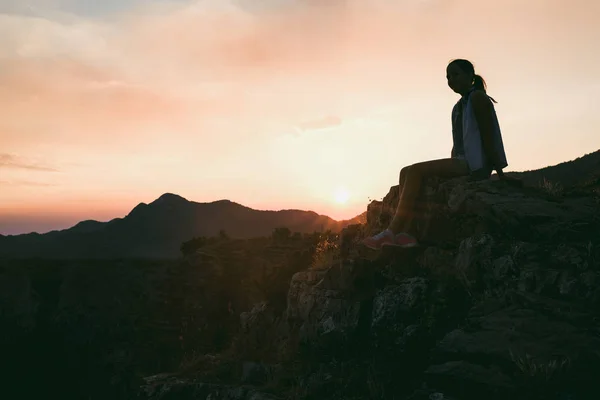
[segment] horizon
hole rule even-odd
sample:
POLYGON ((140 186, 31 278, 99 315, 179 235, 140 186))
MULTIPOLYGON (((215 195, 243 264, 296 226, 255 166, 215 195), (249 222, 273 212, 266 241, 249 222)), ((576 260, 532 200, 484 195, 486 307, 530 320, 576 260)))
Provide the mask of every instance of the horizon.
MULTIPOLYGON (((90 221, 105 223, 117 219, 123 219, 136 207, 142 204, 146 205, 150 204, 164 196, 169 195, 179 197, 191 203, 202 204, 209 204, 226 201, 245 207, 251 208, 255 211, 271 211, 275 212, 284 211, 299 211, 314 212, 322 216, 328 217, 337 222, 341 222, 345 220, 349 220, 358 217, 367 212, 366 208, 357 214, 346 218, 337 219, 327 215, 319 213, 313 210, 307 210, 292 208, 268 209, 257 209, 249 207, 232 199, 219 199, 211 201, 201 202, 186 198, 175 193, 166 192, 147 202, 144 201, 138 202, 135 206, 128 210, 126 214, 101 221, 92 219, 86 219, 78 220, 67 226, 62 226, 58 228, 54 228, 40 232, 38 231, 32 231, 16 233, 7 232, 7 233, 0 232, 0 235, 9 236, 15 236, 21 234, 37 233, 40 234, 68 229, 73 227, 80 223, 90 221)), ((596 150, 596 151, 584 154, 572 160, 566 160, 560 163, 540 168, 538 169, 543 169, 549 167, 554 167, 566 162, 574 161, 577 159, 600 151, 600 149, 596 150)), ((528 170, 526 171, 510 171, 513 172, 528 172, 532 170, 528 170)), ((368 199, 371 201, 377 199, 368 199)))
POLYGON ((256 210, 305 210, 343 221, 365 212, 369 198, 381 199, 398 182, 399 169, 416 162, 449 156, 451 145, 450 111, 459 98, 446 86, 445 67, 452 58, 468 58, 488 83, 488 91, 495 99, 509 164, 507 171, 533 170, 575 159, 600 148, 600 116, 592 105, 600 94, 600 54, 595 51, 600 31, 594 17, 600 14, 600 4, 593 0, 506 1, 492 4, 470 0, 334 1, 322 6, 308 0, 204 0, 130 0, 96 3, 74 0, 0 0, 0 97, 5 105, 0 112, 0 235, 67 229, 83 220, 105 221, 123 217, 140 202, 149 203, 165 193, 173 193, 195 202, 208 203, 226 199, 256 210))
MULTIPOLYGON (((200 202, 188 199, 182 196, 180 196, 174 193, 164 193, 151 201, 147 202, 140 202, 126 214, 121 216, 116 216, 107 220, 100 221, 92 219, 87 219, 79 220, 68 226, 49 230, 42 232, 34 232, 36 231, 17 233, 4 233, 0 232, 0 235, 7 236, 15 236, 22 234, 36 233, 41 234, 73 228, 75 226, 80 223, 87 222, 95 222, 106 223, 116 219, 124 219, 136 206, 143 204, 148 205, 166 195, 174 195, 182 198, 190 203, 203 204, 210 204, 227 201, 244 207, 248 207, 243 204, 229 199, 222 199, 206 202, 200 202)), ((255 211, 266 211, 270 212, 291 211, 314 212, 313 210, 303 210, 291 208, 289 209, 252 209, 255 211)), ((339 222, 357 217, 366 212, 366 210, 349 218, 337 220, 332 218, 334 221, 339 222)), ((319 215, 331 218, 329 216, 317 213, 319 215)))

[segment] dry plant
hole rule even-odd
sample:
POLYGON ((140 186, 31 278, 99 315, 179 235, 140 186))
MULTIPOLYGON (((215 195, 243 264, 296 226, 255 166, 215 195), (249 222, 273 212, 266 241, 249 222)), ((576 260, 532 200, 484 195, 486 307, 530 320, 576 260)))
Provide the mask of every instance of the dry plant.
POLYGON ((339 255, 339 247, 338 242, 335 237, 323 236, 319 241, 316 246, 315 251, 313 257, 313 261, 311 265, 311 269, 324 269, 330 267, 334 262, 339 255))
POLYGON ((551 195, 556 196, 561 195, 563 192, 563 188, 561 184, 559 183, 553 182, 549 180, 544 177, 542 181, 540 182, 539 186, 546 192, 551 195))
POLYGON ((570 361, 567 357, 560 360, 556 359, 544 362, 537 361, 530 355, 526 353, 525 356, 517 356, 511 350, 510 354, 512 359, 522 376, 528 380, 538 381, 541 383, 545 383, 553 381, 557 376, 566 372, 570 366, 570 361))

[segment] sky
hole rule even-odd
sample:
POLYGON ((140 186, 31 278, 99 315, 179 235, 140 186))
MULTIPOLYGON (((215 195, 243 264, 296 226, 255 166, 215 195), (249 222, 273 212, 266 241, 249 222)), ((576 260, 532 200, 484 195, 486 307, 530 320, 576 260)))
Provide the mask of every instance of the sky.
POLYGON ((166 191, 200 203, 226 199, 262 210, 307 209, 342 220, 364 212, 370 199, 380 199, 396 184, 401 167, 420 161, 448 157, 452 146, 450 112, 458 96, 447 87, 444 70, 452 58, 468 58, 488 83, 488 93, 495 98, 511 172, 534 169, 570 160, 599 149, 600 51, 600 3, 596 0, 161 0, 0 0, 0 235, 68 228, 83 219, 106 220, 124 216, 140 202, 150 203, 166 191))

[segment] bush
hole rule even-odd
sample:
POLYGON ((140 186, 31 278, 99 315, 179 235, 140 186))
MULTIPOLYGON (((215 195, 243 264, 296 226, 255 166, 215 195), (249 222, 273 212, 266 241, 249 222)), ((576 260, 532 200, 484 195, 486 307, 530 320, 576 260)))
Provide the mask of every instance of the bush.
POLYGON ((278 227, 280 228, 275 228, 272 234, 272 238, 274 243, 277 244, 283 244, 287 242, 290 238, 291 236, 291 231, 289 228, 285 227, 278 227))
POLYGON ((340 253, 338 244, 339 236, 328 231, 326 233, 319 235, 315 247, 311 268, 318 269, 326 268, 332 265, 339 256, 340 253))
POLYGON ((205 237, 194 237, 192 239, 182 243, 180 247, 180 250, 183 256, 186 256, 192 254, 209 243, 209 239, 205 237))
POLYGON ((553 182, 549 180, 548 180, 544 177, 542 181, 541 181, 539 185, 543 190, 549 194, 554 196, 558 196, 562 194, 563 192, 563 186, 559 183, 553 182))

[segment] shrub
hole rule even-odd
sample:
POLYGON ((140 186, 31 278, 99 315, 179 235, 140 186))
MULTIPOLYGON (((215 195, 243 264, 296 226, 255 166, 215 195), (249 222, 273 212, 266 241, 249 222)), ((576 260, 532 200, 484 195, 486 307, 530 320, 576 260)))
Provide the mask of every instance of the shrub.
POLYGON ((563 192, 563 186, 559 183, 548 180, 544 177, 542 181, 541 181, 539 185, 541 189, 542 189, 549 194, 555 196, 561 195, 563 192))
POLYGON ((315 246, 313 260, 311 266, 312 269, 319 269, 326 268, 332 265, 334 261, 338 258, 339 254, 338 235, 328 232, 322 235, 321 235, 315 246))

